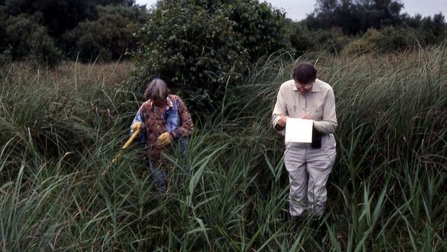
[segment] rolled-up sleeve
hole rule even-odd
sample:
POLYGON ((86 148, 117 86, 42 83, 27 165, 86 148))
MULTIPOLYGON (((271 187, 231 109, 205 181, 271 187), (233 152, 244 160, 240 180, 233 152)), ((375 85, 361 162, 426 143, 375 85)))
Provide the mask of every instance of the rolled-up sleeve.
POLYGON ((323 113, 322 120, 316 121, 314 121, 314 126, 317 131, 322 134, 327 134, 334 133, 338 125, 337 120, 336 111, 335 96, 333 90, 334 89, 328 89, 325 96, 324 100, 323 113))
POLYGON ((178 109, 181 122, 180 126, 172 131, 171 134, 175 139, 181 137, 183 137, 191 135, 194 130, 194 124, 191 116, 188 109, 181 98, 177 97, 179 103, 179 107, 178 109))
POLYGON ((271 123, 272 121, 272 126, 275 128, 277 128, 277 124, 281 116, 286 114, 286 108, 283 97, 283 96, 281 89, 278 93, 277 98, 272 114, 271 123))
MULTIPOLYGON (((136 122, 140 122, 143 123, 145 122, 143 117, 142 108, 143 107, 140 107, 135 116, 133 120, 131 125, 132 125, 136 122)), ((137 137, 136 142, 146 142, 145 129, 144 127, 143 129, 139 134, 137 137)), ((130 132, 130 134, 133 134, 134 132, 131 127, 130 132)))

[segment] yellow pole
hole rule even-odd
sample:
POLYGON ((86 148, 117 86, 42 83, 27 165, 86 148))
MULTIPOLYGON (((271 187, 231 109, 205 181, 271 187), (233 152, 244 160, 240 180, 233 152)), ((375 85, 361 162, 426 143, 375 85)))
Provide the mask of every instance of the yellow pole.
POLYGON ((141 130, 141 128, 140 128, 136 130, 127 141, 123 146, 119 152, 114 158, 112 161, 106 168, 103 172, 102 175, 105 175, 108 171, 111 165, 112 164, 120 157, 123 151, 124 150, 130 146, 130 145, 135 139, 139 134, 141 130))
POLYGON ((124 145, 122 148, 123 149, 125 149, 129 147, 129 146, 139 134, 141 130, 141 128, 138 128, 131 136, 128 140, 124 145))

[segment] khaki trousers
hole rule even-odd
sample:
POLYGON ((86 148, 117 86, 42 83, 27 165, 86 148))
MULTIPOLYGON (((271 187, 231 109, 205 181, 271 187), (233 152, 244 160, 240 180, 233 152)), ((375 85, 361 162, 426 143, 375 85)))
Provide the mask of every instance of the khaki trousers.
POLYGON ((288 172, 290 185, 289 200, 289 214, 292 216, 301 216, 306 209, 312 216, 318 217, 324 214, 327 197, 326 183, 333 167, 336 156, 336 142, 333 134, 329 134, 322 137, 322 141, 321 148, 317 149, 311 148, 310 144, 304 143, 289 143, 286 147, 284 158, 285 166, 288 172))

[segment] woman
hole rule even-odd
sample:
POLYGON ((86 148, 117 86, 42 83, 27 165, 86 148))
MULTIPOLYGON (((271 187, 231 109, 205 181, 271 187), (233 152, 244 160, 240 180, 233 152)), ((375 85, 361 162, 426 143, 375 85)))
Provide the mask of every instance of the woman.
POLYGON ((160 190, 166 190, 168 173, 167 166, 167 162, 162 153, 170 150, 172 143, 179 143, 183 153, 186 149, 186 146, 188 142, 186 137, 190 136, 194 129, 194 125, 190 113, 182 100, 179 96, 171 94, 166 82, 161 79, 156 78, 149 83, 145 91, 144 96, 146 100, 139 109, 131 125, 131 134, 138 129, 142 129, 139 140, 145 143, 149 159, 150 169, 154 176, 160 190))

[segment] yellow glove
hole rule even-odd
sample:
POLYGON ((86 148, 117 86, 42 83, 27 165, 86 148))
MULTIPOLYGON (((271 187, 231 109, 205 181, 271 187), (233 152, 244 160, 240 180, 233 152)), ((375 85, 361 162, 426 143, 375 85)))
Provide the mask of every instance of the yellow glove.
POLYGON ((143 127, 145 125, 141 122, 136 122, 132 124, 131 127, 132 131, 134 131, 134 132, 140 129, 140 131, 143 127))
POLYGON ((167 145, 171 143, 172 138, 169 132, 165 132, 161 134, 157 139, 157 144, 162 145, 160 146, 164 146, 167 145))

